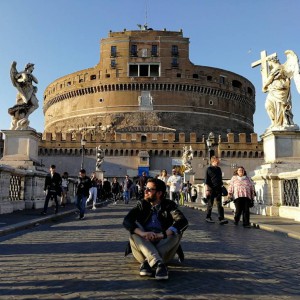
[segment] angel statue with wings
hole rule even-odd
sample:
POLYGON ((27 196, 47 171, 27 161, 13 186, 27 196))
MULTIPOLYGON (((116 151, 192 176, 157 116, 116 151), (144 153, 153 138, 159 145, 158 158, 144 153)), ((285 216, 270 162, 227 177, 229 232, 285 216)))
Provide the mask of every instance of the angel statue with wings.
POLYGON ((291 79, 293 78, 298 91, 300 94, 300 84, 299 63, 297 55, 291 50, 284 51, 287 57, 285 64, 280 64, 279 60, 276 53, 266 57, 266 51, 262 51, 261 60, 251 65, 254 67, 261 64, 261 70, 263 83, 262 90, 264 93, 268 92, 266 99, 265 107, 270 118, 271 122, 269 129, 281 130, 285 130, 290 128, 294 129, 298 129, 298 126, 293 123, 291 88, 291 79))
POLYGON ((17 63, 14 61, 11 66, 10 75, 13 86, 17 88, 18 92, 16 98, 16 105, 8 109, 8 113, 12 116, 11 128, 9 129, 16 130, 22 130, 31 129, 29 126, 29 122, 28 118, 31 113, 39 107, 38 100, 36 97, 37 87, 32 84, 34 83, 38 84, 38 80, 32 74, 34 68, 34 64, 28 63, 25 67, 24 71, 18 72, 16 68, 17 63))

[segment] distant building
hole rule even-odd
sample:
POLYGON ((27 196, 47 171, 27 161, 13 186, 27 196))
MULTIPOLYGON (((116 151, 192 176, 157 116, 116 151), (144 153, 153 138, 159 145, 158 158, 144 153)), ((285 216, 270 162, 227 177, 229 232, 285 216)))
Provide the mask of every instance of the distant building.
POLYGON ((150 176, 155 176, 160 169, 167 169, 169 173, 174 165, 180 165, 183 146, 192 146, 194 158, 192 162, 195 182, 202 183, 205 170, 208 164, 209 151, 221 157, 221 165, 225 179, 231 177, 234 168, 241 163, 248 170, 252 170, 263 162, 262 143, 257 140, 257 136, 253 131, 253 117, 255 110, 255 89, 252 83, 244 77, 229 71, 211 67, 195 65, 189 60, 189 38, 183 37, 182 31, 153 30, 144 27, 140 30, 116 32, 109 32, 108 38, 101 39, 100 52, 100 61, 96 66, 64 76, 49 84, 44 93, 44 101, 45 129, 39 147, 39 157, 44 165, 55 163, 60 171, 68 171, 70 175, 76 176, 82 159, 88 172, 94 171, 96 162, 96 148, 99 144, 106 155, 102 167, 107 178, 128 174, 133 177, 138 175, 138 170, 142 167, 148 167, 150 176), (211 131, 215 137, 209 150, 205 140, 211 131), (82 146, 81 141, 84 137, 86 144, 82 146))

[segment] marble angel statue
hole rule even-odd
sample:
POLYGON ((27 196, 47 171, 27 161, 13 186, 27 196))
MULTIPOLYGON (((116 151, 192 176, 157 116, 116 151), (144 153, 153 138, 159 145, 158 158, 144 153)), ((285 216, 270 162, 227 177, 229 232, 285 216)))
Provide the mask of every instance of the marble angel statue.
POLYGON ((100 144, 97 148, 96 146, 96 171, 100 171, 101 169, 101 165, 103 164, 104 160, 104 151, 101 147, 100 144))
POLYGON ((263 83, 263 87, 262 89, 264 93, 268 92, 266 99, 265 107, 272 123, 269 129, 284 130, 290 127, 299 127, 293 123, 291 88, 291 79, 294 79, 297 90, 300 94, 300 85, 299 62, 297 55, 291 50, 285 51, 287 59, 284 64, 280 64, 279 60, 276 55, 269 58, 267 58, 266 65, 267 71, 262 68, 263 83), (266 74, 265 79, 263 74, 266 74))
POLYGON ((11 80, 13 85, 18 91, 16 98, 16 104, 12 107, 8 109, 8 113, 12 116, 11 128, 9 129, 16 130, 20 130, 31 129, 29 126, 29 122, 28 118, 31 113, 39 107, 38 100, 36 96, 37 91, 37 87, 32 83, 38 83, 38 81, 32 73, 34 69, 34 64, 28 63, 25 67, 24 71, 18 72, 16 68, 17 63, 14 61, 11 66, 10 74, 11 80))
POLYGON ((192 171, 192 167, 191 162, 193 158, 193 151, 191 145, 189 148, 186 146, 183 147, 183 152, 182 161, 183 165, 185 168, 185 172, 188 172, 192 171))

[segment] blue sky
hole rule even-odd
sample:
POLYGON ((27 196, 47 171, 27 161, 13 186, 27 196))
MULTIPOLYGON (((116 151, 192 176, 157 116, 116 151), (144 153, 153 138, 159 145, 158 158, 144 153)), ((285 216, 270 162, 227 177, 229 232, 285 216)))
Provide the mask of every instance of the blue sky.
MULTIPOLYGON (((0 112, 0 129, 10 129, 10 117, 6 110, 15 104, 16 90, 12 85, 9 76, 10 66, 14 59, 20 72, 29 61, 35 64, 34 74, 39 81, 37 94, 40 106, 30 117, 31 126, 41 133, 44 127, 43 102, 43 92, 50 83, 60 77, 96 65, 99 60, 100 39, 108 37, 108 31, 137 30, 137 24, 143 24, 147 21, 149 27, 159 30, 167 29, 177 31, 182 28, 184 36, 190 38, 190 59, 194 64, 215 67, 231 71, 244 76, 252 82, 256 89, 256 112, 254 116, 255 132, 261 135, 270 124, 264 105, 266 95, 261 90, 261 77, 259 67, 252 69, 250 64, 259 59, 261 50, 265 50, 270 54, 276 51, 282 64, 286 59, 284 51, 290 49, 300 56, 299 23, 300 1, 295 0, 133 0, 29 0, 1 0, 0 5, 0 100, 2 108, 0 112)), ((294 122, 300 126, 300 97, 293 82, 292 88, 294 122)))

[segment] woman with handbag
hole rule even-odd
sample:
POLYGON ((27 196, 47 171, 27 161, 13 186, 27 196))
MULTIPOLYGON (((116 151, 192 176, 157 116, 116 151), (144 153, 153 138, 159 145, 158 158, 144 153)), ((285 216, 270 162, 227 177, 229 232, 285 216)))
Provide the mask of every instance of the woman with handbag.
POLYGON ((234 219, 234 224, 237 226, 243 213, 243 226, 246 228, 250 228, 250 207, 255 195, 254 185, 251 179, 247 175, 244 167, 240 166, 235 173, 231 179, 228 190, 228 197, 233 198, 236 208, 234 219))

